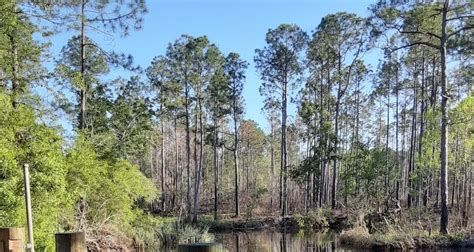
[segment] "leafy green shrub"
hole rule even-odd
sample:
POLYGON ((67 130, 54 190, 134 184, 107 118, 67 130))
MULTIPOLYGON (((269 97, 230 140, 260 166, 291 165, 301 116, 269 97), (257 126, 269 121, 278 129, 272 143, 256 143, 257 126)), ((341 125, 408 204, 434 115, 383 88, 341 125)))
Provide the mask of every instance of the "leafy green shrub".
POLYGON ((143 224, 142 218, 146 218, 141 210, 136 207, 136 202, 143 199, 147 201, 156 197, 157 192, 151 181, 142 174, 136 166, 124 160, 104 160, 98 156, 91 141, 88 140, 80 133, 74 145, 67 153, 66 160, 70 164, 66 178, 68 185, 69 196, 75 207, 74 215, 65 217, 70 220, 66 230, 84 230, 89 238, 97 244, 105 243, 102 238, 112 235, 133 237, 136 232, 136 228, 144 228, 141 232, 150 228, 146 226, 138 227, 137 224, 143 224))
POLYGON ((292 218, 296 223, 298 225, 299 229, 304 229, 308 230, 317 228, 326 227, 334 220, 334 216, 332 210, 327 208, 317 208, 316 210, 312 210, 308 212, 308 213, 304 215, 298 214, 294 214, 292 218))
POLYGON ((149 233, 151 229, 142 218, 147 218, 141 209, 137 208, 136 203, 140 200, 148 200, 156 197, 157 192, 151 181, 142 174, 136 166, 122 159, 109 159, 101 157, 97 154, 93 141, 87 139, 79 132, 72 147, 64 150, 64 142, 57 130, 37 121, 38 116, 29 105, 19 104, 15 110, 12 106, 10 97, 0 90, 0 179, 0 226, 11 226, 26 227, 25 218, 22 165, 26 163, 30 164, 30 174, 35 245, 38 251, 54 251, 54 232, 83 230, 87 232, 88 241, 94 243, 95 248, 102 242, 113 243, 117 240, 123 240, 127 237, 136 237, 143 240, 149 240, 149 233), (108 238, 115 235, 115 239, 108 238))
POLYGON ((301 229, 305 229, 306 227, 306 220, 305 220, 306 218, 300 214, 299 215, 298 213, 293 215, 293 218, 297 224, 300 230, 301 229))
POLYGON ((65 175, 67 168, 62 149, 63 142, 59 134, 56 130, 36 121, 37 116, 32 108, 26 105, 20 104, 14 110, 9 96, 0 90, 0 214, 0 226, 10 226, 25 227, 26 223, 24 203, 23 177, 22 166, 27 162, 30 166, 30 175, 34 232, 37 249, 50 251, 54 249, 54 234, 57 230, 57 222, 62 212, 68 212, 71 208, 67 195, 65 175))
POLYGON ((325 227, 329 226, 334 220, 334 215, 332 209, 328 208, 317 208, 316 210, 310 211, 307 215, 308 220, 309 224, 316 228, 325 227))

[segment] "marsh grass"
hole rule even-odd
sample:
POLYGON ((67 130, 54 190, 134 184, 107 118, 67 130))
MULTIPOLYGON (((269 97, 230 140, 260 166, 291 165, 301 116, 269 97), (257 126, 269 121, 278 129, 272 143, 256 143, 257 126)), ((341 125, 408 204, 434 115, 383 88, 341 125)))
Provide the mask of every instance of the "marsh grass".
POLYGON ((469 231, 455 226, 451 227, 451 233, 447 235, 443 235, 439 233, 436 221, 436 217, 427 211, 413 210, 394 218, 384 218, 382 222, 377 224, 377 228, 371 232, 367 227, 363 213, 359 217, 355 223, 353 228, 342 232, 340 236, 341 242, 359 248, 383 248, 404 249, 438 247, 456 247, 461 245, 465 240, 469 238, 469 231), (421 223, 425 223, 423 226, 421 223))
POLYGON ((170 223, 161 226, 158 232, 158 236, 162 247, 174 247, 178 244, 183 243, 191 243, 210 242, 214 241, 214 236, 208 232, 208 228, 203 226, 196 227, 191 225, 185 224, 181 225, 177 223, 170 223))

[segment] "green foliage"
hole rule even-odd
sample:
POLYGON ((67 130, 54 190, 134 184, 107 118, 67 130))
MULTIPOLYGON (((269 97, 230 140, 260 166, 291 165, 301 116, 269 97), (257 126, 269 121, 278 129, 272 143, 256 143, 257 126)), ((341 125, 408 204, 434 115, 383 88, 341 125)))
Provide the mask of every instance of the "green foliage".
POLYGON ((151 101, 143 94, 147 88, 143 82, 137 77, 132 77, 130 80, 126 81, 124 85, 120 87, 117 98, 110 101, 113 107, 109 110, 110 116, 108 123, 109 127, 105 133, 113 132, 114 136, 112 155, 116 158, 120 157, 135 163, 138 163, 145 153, 150 153, 151 143, 150 139, 152 134, 153 128, 151 101))
POLYGON ((0 92, 0 132, 2 136, 0 140, 0 175, 2 179, 0 186, 0 226, 25 226, 25 219, 22 165, 27 162, 30 166, 33 210, 35 233, 38 249, 53 249, 53 234, 59 229, 71 230, 95 228, 94 232, 101 232, 99 225, 120 227, 121 231, 130 235, 134 234, 132 223, 142 215, 142 210, 136 209, 136 203, 140 200, 149 200, 156 196, 156 190, 150 180, 144 177, 137 167, 124 160, 101 160, 90 141, 86 140, 82 133, 78 136, 72 148, 67 150, 66 156, 62 148, 64 143, 56 130, 36 122, 37 116, 29 106, 22 105, 13 110, 10 97, 0 92))
POLYGON ((63 142, 57 131, 36 122, 36 116, 32 108, 22 105, 13 110, 11 99, 4 93, 0 91, 0 147, 0 185, 0 226, 26 226, 25 216, 22 165, 26 163, 30 164, 30 176, 35 233, 38 249, 53 249, 53 240, 58 220, 63 212, 70 208, 66 178, 67 164, 62 151, 63 142))
MULTIPOLYGON (((106 74, 110 71, 106 58, 107 56, 90 38, 86 37, 85 40, 85 44, 84 48, 85 52, 84 68, 87 69, 87 73, 84 77, 86 83, 97 81, 95 78, 100 75, 106 74)), ((81 36, 74 36, 69 39, 67 45, 64 46, 61 51, 61 61, 58 63, 62 71, 65 75, 65 77, 70 77, 77 73, 81 71, 81 36)), ((83 86, 79 86, 76 88, 81 89, 86 88, 83 86)), ((71 83, 74 85, 80 85, 80 83, 71 83)))
MULTIPOLYGON (((94 37, 100 33, 127 35, 130 29, 140 29, 146 8, 143 1, 82 1, 59 4, 27 3, 10 0, 0 0, 0 226, 25 226, 22 164, 30 163, 35 234, 38 250, 53 250, 53 232, 60 231, 84 230, 93 244, 113 243, 110 237, 130 243, 132 239, 155 249, 158 239, 171 243, 209 240, 207 230, 169 223, 145 213, 149 202, 158 195, 154 184, 140 171, 162 164, 165 170, 163 189, 173 183, 173 207, 183 207, 177 203, 184 199, 184 179, 195 182, 195 210, 200 209, 199 200, 208 201, 198 191, 208 193, 213 175, 222 205, 228 206, 231 191, 245 184, 245 193, 239 198, 246 203, 248 217, 270 196, 275 206, 277 181, 275 173, 281 175, 281 191, 286 199, 287 166, 296 182, 289 185, 299 200, 304 192, 306 207, 314 205, 320 193, 326 201, 337 196, 362 196, 378 206, 396 191, 403 206, 406 191, 414 195, 426 190, 427 207, 417 208, 410 214, 424 216, 431 212, 430 204, 437 189, 440 159, 440 111, 436 99, 449 96, 448 168, 452 194, 467 197, 460 186, 468 184, 474 146, 474 99, 472 95, 472 45, 472 3, 468 1, 445 1, 445 8, 437 2, 379 0, 372 8, 371 22, 354 14, 341 12, 325 16, 310 38, 298 25, 283 24, 267 32, 264 47, 255 51, 256 69, 263 82, 259 91, 266 98, 264 108, 271 123, 270 137, 252 120, 243 120, 244 109, 243 88, 247 64, 236 52, 225 55, 205 36, 195 37, 183 35, 169 46, 165 56, 156 57, 146 72, 149 82, 136 77, 104 81, 113 66, 133 70, 133 57, 106 51, 94 37), (39 82, 54 76, 61 87, 67 86, 87 107, 86 131, 75 131, 73 138, 66 142, 58 131, 47 125, 38 100, 49 97, 30 97, 29 92, 39 82), (44 20, 51 21, 50 27, 59 21, 70 31, 84 28, 82 36, 73 36, 62 49, 54 72, 46 74, 41 62, 47 48, 35 39, 47 39, 49 28, 40 26, 44 20), (364 82, 371 70, 362 60, 375 38, 381 38, 389 34, 385 60, 375 74, 373 92, 367 96, 364 82), (306 87, 300 92, 299 115, 287 128, 287 97, 293 102, 292 92, 304 78, 306 87), (156 145, 154 126, 158 118, 165 135, 174 121, 176 135, 164 139, 174 141, 176 148, 164 150, 167 144, 156 145), (447 88, 440 73, 446 64, 438 52, 445 43, 448 50, 450 81, 447 88), (216 160, 215 175, 209 173, 210 153, 209 141, 213 144, 216 160), (380 118, 376 132, 363 132, 374 117, 380 118), (392 139, 390 120, 397 118, 397 140, 392 139), (204 131, 214 133, 212 141, 197 140, 204 131), (232 141, 236 160, 223 149, 232 141), (380 104, 378 116, 370 112, 374 100, 380 104), (164 153, 162 162, 151 155, 160 148, 164 153), (177 123, 186 118, 186 138, 177 123), (409 52, 395 58, 393 47, 409 52), (268 169, 270 161, 269 140, 273 149, 272 169, 268 169), (391 105, 395 89, 397 97, 396 109, 391 105), (195 174, 183 171, 195 165, 195 174), (231 117, 234 124, 231 131, 227 120, 231 117), (78 15, 81 3, 86 11, 78 15), (240 160, 242 168, 233 167, 240 160), (386 124, 381 116, 387 112, 386 124), (378 140, 370 141, 373 134, 378 140)), ((465 238, 462 234, 428 237, 426 230, 395 228, 390 224, 374 236, 361 226, 354 230, 366 242, 397 247, 415 246, 418 238, 431 244, 445 244, 465 238)), ((304 215, 295 214, 294 219, 301 228, 326 226, 334 221, 333 210, 317 208, 304 215)), ((61 104, 66 113, 74 112, 69 106, 81 109, 78 101, 61 104)), ((462 200, 453 197, 453 213, 461 208, 462 200)), ((292 212, 302 208, 296 200, 291 202, 292 212)), ((76 96, 63 93, 66 100, 76 96)), ((186 210, 192 209, 188 200, 186 210)))
POLYGON ((33 34, 39 31, 39 27, 29 21, 18 7, 18 2, 13 0, 2 0, 0 3, 0 11, 1 15, 0 22, 0 68, 1 72, 0 89, 10 87, 12 97, 12 101, 16 102, 22 98, 21 94, 28 93, 31 87, 36 84, 43 84, 42 82, 45 78, 45 69, 41 66, 40 62, 42 54, 45 49, 46 45, 40 43, 33 38, 33 34))
POLYGON ((452 121, 453 129, 453 133, 451 137, 461 139, 461 143, 463 144, 463 149, 462 158, 467 161, 470 154, 472 154, 468 152, 474 147, 474 137, 473 139, 474 131, 474 96, 471 95, 463 100, 451 111, 450 116, 452 121))
POLYGON ((306 225, 305 224, 305 219, 301 214, 297 213, 293 215, 293 219, 295 220, 297 224, 300 229, 304 229, 306 225))
POLYGON ((371 153, 368 147, 364 144, 360 142, 355 142, 352 147, 353 151, 352 153, 349 153, 343 157, 344 163, 344 169, 341 173, 341 181, 344 182, 340 184, 343 188, 343 195, 346 196, 352 195, 356 190, 356 187, 359 186, 359 188, 364 187, 361 185, 356 185, 356 183, 363 183, 365 182, 369 184, 371 180, 372 181, 377 177, 376 170, 374 170, 370 167, 371 153))
POLYGON ((135 219, 132 224, 133 228, 133 235, 136 243, 143 245, 148 249, 159 250, 160 242, 160 236, 157 230, 164 224, 164 220, 148 214, 140 214, 135 219))
POLYGON ((265 40, 267 44, 264 48, 255 50, 256 55, 254 59, 258 71, 263 82, 259 90, 261 95, 266 97, 265 103, 275 102, 282 103, 284 98, 277 96, 283 91, 289 93, 295 89, 300 80, 299 79, 300 75, 303 71, 303 67, 300 53, 306 48, 308 37, 306 33, 297 25, 285 24, 281 24, 277 28, 268 30, 265 40))
POLYGON ((92 142, 88 141, 83 135, 79 135, 73 147, 68 151, 67 158, 67 162, 71 165, 68 172, 67 177, 69 184, 69 191, 76 207, 75 212, 75 217, 79 220, 77 224, 73 222, 69 229, 83 229, 98 236, 107 229, 114 227, 120 227, 120 231, 130 235, 134 233, 132 223, 142 214, 141 210, 136 208, 136 203, 140 200, 148 201, 156 197, 156 190, 150 180, 145 177, 138 169, 138 167, 124 160, 101 160, 95 151, 92 142))
POLYGON ((248 63, 240 58, 240 55, 236 53, 229 53, 225 59, 224 68, 225 75, 227 76, 227 98, 233 115, 235 120, 239 120, 244 111, 244 100, 242 95, 245 78, 245 71, 248 66, 248 63))
POLYGON ((297 222, 298 227, 303 230, 311 230, 318 229, 323 227, 327 227, 334 222, 334 215, 333 211, 329 208, 318 208, 310 211, 304 215, 298 214, 293 215, 293 219, 297 222))

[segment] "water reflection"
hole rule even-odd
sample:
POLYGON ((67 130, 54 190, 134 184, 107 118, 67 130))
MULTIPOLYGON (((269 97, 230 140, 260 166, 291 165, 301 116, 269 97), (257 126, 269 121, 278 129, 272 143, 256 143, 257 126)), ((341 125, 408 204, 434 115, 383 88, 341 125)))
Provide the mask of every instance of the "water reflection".
MULTIPOLYGON (((329 231, 325 232, 293 233, 285 233, 266 231, 252 231, 250 232, 222 233, 214 233, 215 241, 223 244, 225 252, 329 252, 338 251, 342 252, 383 251, 403 251, 401 250, 388 249, 384 250, 382 249, 370 250, 356 249, 346 245, 341 244, 337 233, 329 231)), ((474 251, 472 248, 424 248, 426 249, 407 250, 418 252, 448 252, 457 251, 461 252, 474 251)), ((161 248, 158 251, 176 251, 176 248, 161 248)), ((148 248, 146 251, 155 251, 157 250, 148 248)))
POLYGON ((337 235, 331 232, 299 233, 294 234, 290 233, 281 233, 265 231, 261 231, 259 232, 251 232, 225 233, 215 234, 216 240, 222 243, 227 251, 232 252, 301 252, 321 252, 344 251, 354 251, 352 250, 345 250, 344 248, 340 247, 337 235))
MULTIPOLYGON (((224 244, 225 251, 234 252, 331 252, 336 251, 345 252, 349 251, 353 252, 370 251, 403 251, 401 250, 388 249, 384 250, 366 250, 356 249, 340 243, 338 234, 330 231, 325 232, 297 233, 283 233, 267 231, 260 231, 256 232, 222 233, 214 234, 217 242, 224 244)), ((470 248, 427 248, 423 249, 409 250, 419 252, 445 252, 458 251, 462 252, 474 250, 470 248)))

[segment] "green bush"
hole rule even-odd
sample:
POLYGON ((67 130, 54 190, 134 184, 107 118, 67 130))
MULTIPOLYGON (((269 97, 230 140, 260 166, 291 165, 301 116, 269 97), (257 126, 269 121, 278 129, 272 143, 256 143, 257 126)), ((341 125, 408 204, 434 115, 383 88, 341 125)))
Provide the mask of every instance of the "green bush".
POLYGON ((333 211, 329 208, 318 208, 315 210, 311 211, 308 213, 308 217, 313 225, 315 225, 319 227, 327 227, 331 223, 334 221, 334 216, 333 211))
POLYGON ((33 214, 34 234, 38 250, 52 251, 54 247, 54 234, 57 229, 58 220, 61 214, 71 209, 70 201, 67 195, 67 183, 65 177, 67 170, 66 162, 62 151, 63 141, 57 131, 43 124, 36 121, 36 114, 30 106, 20 105, 15 109, 11 105, 10 97, 0 91, 0 177, 1 181, 0 186, 0 226, 9 226, 26 227, 26 221, 24 203, 23 177, 22 166, 27 162, 30 166, 30 176, 33 214))
POLYGON ((330 223, 332 223, 334 219, 334 216, 332 210, 327 208, 318 208, 315 210, 308 211, 308 213, 304 215, 298 214, 294 214, 293 217, 294 220, 300 229, 303 229, 308 230, 317 228, 328 227, 330 223))
POLYGON ((306 220, 305 220, 306 218, 300 214, 299 215, 298 213, 293 215, 293 218, 297 224, 300 230, 301 229, 305 229, 306 227, 306 220))
POLYGON ((83 134, 79 133, 70 149, 63 150, 64 142, 57 130, 37 121, 38 116, 30 106, 19 104, 17 108, 12 108, 10 97, 0 90, 0 179, 0 226, 26 227, 24 200, 22 165, 26 163, 30 164, 30 174, 35 245, 38 251, 54 251, 54 233, 61 231, 83 230, 87 232, 88 238, 93 239, 95 243, 100 243, 102 238, 111 236, 122 237, 134 237, 139 240, 151 240, 149 219, 137 205, 138 201, 149 200, 157 196, 157 192, 152 182, 139 171, 138 167, 125 160, 101 158, 96 152, 95 146, 83 134))
POLYGON ((65 218, 78 220, 65 229, 78 230, 85 230, 88 236, 100 241, 103 235, 111 233, 122 236, 134 237, 137 228, 147 230, 147 224, 142 227, 136 225, 143 224, 142 218, 146 218, 142 210, 136 207, 136 202, 143 199, 147 202, 157 196, 157 192, 151 181, 144 176, 136 166, 124 160, 103 160, 97 155, 91 142, 81 134, 77 138, 75 144, 68 152, 66 161, 70 164, 67 176, 67 180, 71 199, 75 206, 74 216, 69 216, 65 218))

